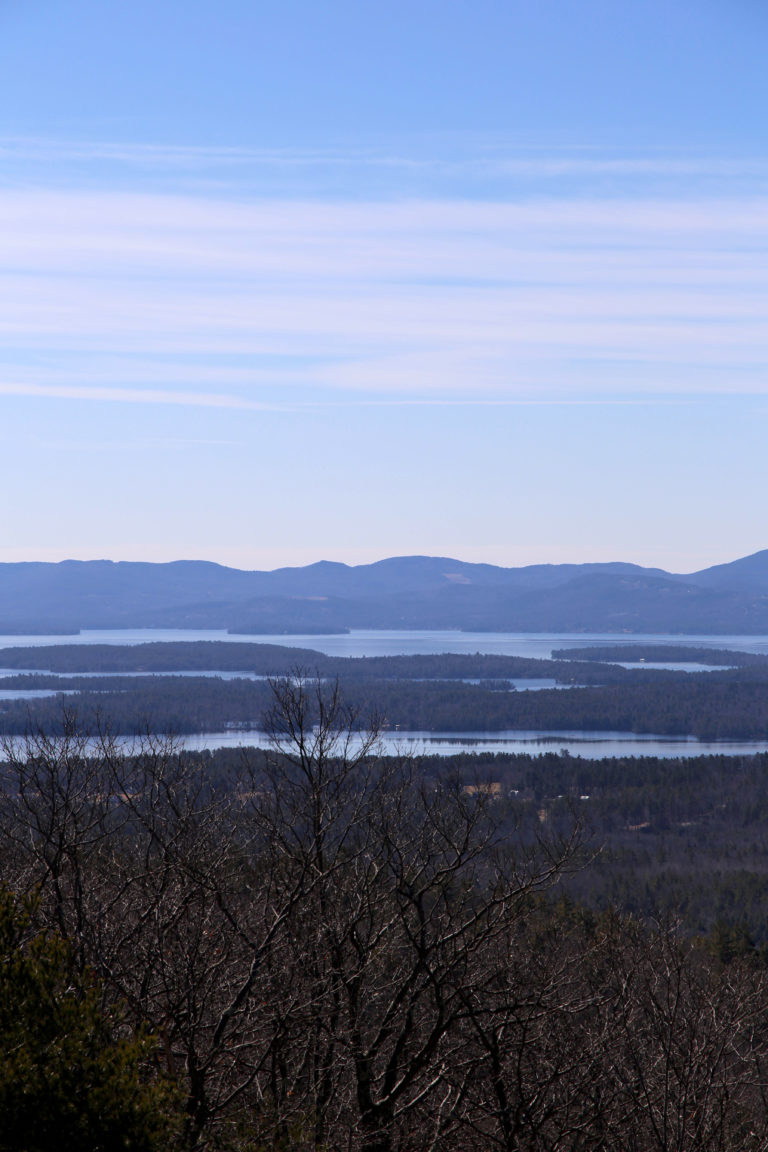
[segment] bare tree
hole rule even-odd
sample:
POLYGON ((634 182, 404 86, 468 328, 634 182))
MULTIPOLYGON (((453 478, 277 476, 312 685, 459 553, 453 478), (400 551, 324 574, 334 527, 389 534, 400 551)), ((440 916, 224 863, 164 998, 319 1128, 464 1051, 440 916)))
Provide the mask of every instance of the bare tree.
POLYGON ((107 733, 90 734, 80 730, 75 713, 64 712, 61 736, 35 731, 22 738, 5 738, 0 746, 4 763, 4 776, 0 790, 0 828, 3 838, 3 864, 6 881, 19 893, 38 892, 41 912, 63 937, 69 940, 81 967, 92 959, 89 954, 93 941, 90 937, 96 919, 94 904, 101 898, 92 877, 103 854, 112 851, 123 819, 114 800, 110 764, 115 755, 115 744, 107 733))
POLYGON ((462 1093, 452 1074, 469 1053, 463 1022, 472 988, 488 980, 487 957, 494 943, 507 937, 532 894, 551 885, 573 855, 573 841, 544 850, 534 843, 523 856, 511 854, 497 821, 493 798, 482 790, 470 794, 459 781, 426 782, 415 778, 411 763, 378 757, 378 725, 364 724, 343 702, 338 686, 298 675, 274 684, 275 703, 269 720, 275 749, 263 776, 251 784, 250 813, 259 833, 260 859, 276 884, 304 885, 287 928, 285 962, 301 979, 293 985, 292 1009, 282 1020, 285 1055, 271 1089, 270 1107, 288 1130, 300 1114, 311 1128, 310 1147, 323 1147, 332 1136, 336 1147, 343 1131, 361 1152, 385 1152, 404 1143, 425 1148, 439 1140, 462 1093))
POLYGON ((248 834, 241 821, 243 802, 235 789, 214 790, 200 762, 183 755, 174 741, 147 734, 127 745, 102 732, 84 734, 68 716, 61 737, 36 732, 22 741, 5 741, 5 775, 0 812, 4 874, 19 892, 37 891, 37 916, 69 942, 80 966, 97 971, 107 995, 125 1006, 134 1025, 147 1026, 158 1035, 165 1072, 177 1079, 187 1093, 187 1143, 191 1148, 228 1123, 237 1099, 253 1081, 258 1065, 252 1008, 259 954, 269 947, 280 924, 271 923, 258 932, 263 900, 249 879, 248 834))
POLYGON ((467 1017, 471 1039, 468 1078, 461 1107, 457 1111, 457 1146, 481 1149, 526 1150, 603 1150, 606 1146, 606 1121, 616 1090, 606 1075, 605 1056, 615 991, 596 976, 605 960, 605 934, 603 930, 587 931, 582 923, 543 901, 535 901, 484 958, 486 980, 467 990, 467 1017))
POLYGON ((763 1111, 754 1104, 765 1088, 765 1035, 766 985, 763 972, 742 963, 719 967, 705 951, 680 938, 672 925, 650 930, 629 920, 612 919, 609 962, 605 973, 618 993, 611 1019, 611 1042, 606 1051, 606 1073, 619 1089, 613 1120, 613 1146, 660 1152, 743 1152, 765 1148, 766 1125, 763 1111))

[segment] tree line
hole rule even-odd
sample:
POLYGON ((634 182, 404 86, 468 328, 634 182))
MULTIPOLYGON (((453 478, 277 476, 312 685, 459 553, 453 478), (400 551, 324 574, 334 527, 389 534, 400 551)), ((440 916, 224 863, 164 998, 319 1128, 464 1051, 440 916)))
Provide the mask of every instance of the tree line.
MULTIPOLYGON (((580 731, 617 731, 708 739, 764 739, 768 737, 768 678, 762 669, 739 668, 726 672, 687 673, 638 671, 622 684, 570 685, 568 690, 500 691, 498 682, 466 683, 459 680, 343 679, 346 696, 360 709, 376 704, 392 729, 434 732, 490 732, 507 730, 580 731)), ((84 723, 92 727, 100 718, 118 732, 131 735, 138 726, 182 734, 219 731, 228 726, 258 727, 271 690, 266 681, 209 677, 146 676, 60 679, 58 683, 47 676, 14 678, 4 684, 29 689, 77 691, 76 706, 84 723)), ((55 731, 60 729, 63 695, 40 699, 0 700, 0 732, 22 734, 32 725, 55 731)))
POLYGON ((689 645, 632 643, 632 644, 593 645, 586 647, 571 647, 552 650, 553 660, 638 662, 647 661, 656 663, 691 662, 715 667, 722 666, 768 666, 768 657, 762 654, 726 649, 689 645))

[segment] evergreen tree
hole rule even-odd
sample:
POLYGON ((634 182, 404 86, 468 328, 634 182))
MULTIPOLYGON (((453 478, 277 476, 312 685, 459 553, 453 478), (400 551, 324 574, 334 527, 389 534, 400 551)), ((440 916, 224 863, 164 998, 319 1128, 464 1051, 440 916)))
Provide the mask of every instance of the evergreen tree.
POLYGON ((153 1152, 172 1143, 175 1100, 169 1087, 145 1072, 151 1044, 147 1037, 120 1036, 120 1022, 114 1013, 103 1011, 99 988, 93 979, 76 974, 67 945, 55 935, 35 932, 31 925, 34 902, 17 900, 7 889, 0 888, 0 1152, 153 1152))

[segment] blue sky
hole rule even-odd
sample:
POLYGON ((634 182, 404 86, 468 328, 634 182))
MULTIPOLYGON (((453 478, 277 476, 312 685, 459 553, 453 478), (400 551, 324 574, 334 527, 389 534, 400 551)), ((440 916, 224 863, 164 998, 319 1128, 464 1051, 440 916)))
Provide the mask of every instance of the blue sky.
POLYGON ((357 563, 397 554, 428 553, 506 564, 621 559, 687 571, 768 546, 764 512, 768 415, 768 158, 766 139, 768 9, 759 1, 438 0, 238 2, 0 0, 0 560, 81 558, 148 559, 204 558, 251 569, 331 559, 357 563))

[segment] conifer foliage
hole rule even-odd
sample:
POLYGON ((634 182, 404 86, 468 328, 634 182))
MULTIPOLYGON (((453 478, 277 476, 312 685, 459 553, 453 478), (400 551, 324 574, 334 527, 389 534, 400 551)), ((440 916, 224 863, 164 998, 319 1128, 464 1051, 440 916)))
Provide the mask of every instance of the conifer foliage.
POLYGON ((144 1068, 151 1045, 147 1037, 125 1034, 116 1011, 104 1011, 100 989, 89 975, 77 974, 68 945, 54 933, 33 931, 34 900, 17 899, 7 888, 0 889, 0 1149, 4 1152, 149 1152, 168 1147, 172 1131, 173 1098, 167 1088, 155 1079, 147 1079, 144 1068))

